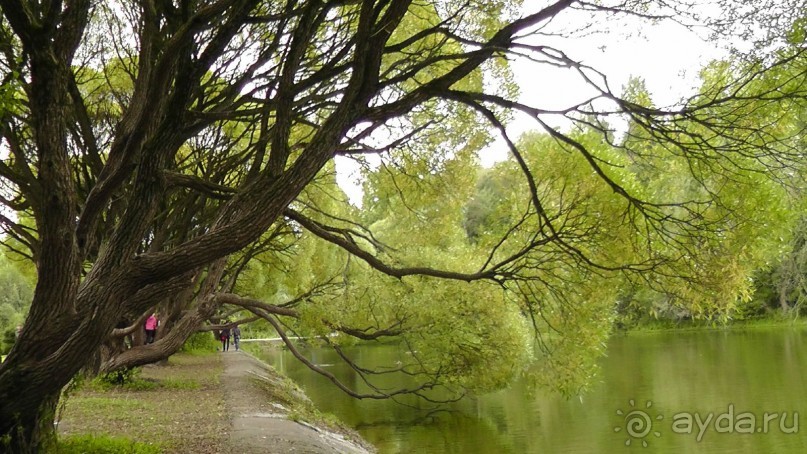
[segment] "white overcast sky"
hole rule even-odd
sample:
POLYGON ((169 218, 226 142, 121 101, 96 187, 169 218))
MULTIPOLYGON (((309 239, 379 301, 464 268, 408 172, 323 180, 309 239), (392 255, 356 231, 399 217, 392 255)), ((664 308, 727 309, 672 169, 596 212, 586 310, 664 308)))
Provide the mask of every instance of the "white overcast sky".
MULTIPOLYGON (((595 34, 574 39, 558 39, 556 47, 564 52, 568 57, 604 73, 611 89, 617 94, 621 94, 623 87, 633 75, 643 78, 655 105, 661 107, 668 106, 694 93, 699 84, 698 75, 705 64, 725 54, 716 42, 705 40, 692 30, 672 21, 664 21, 653 24, 644 19, 624 17, 615 22, 601 26, 603 33, 595 34)), ((594 93, 573 70, 538 65, 524 60, 516 60, 511 65, 520 89, 520 102, 535 107, 550 109, 562 109, 587 99, 594 93)), ((507 129, 512 138, 517 138, 521 133, 540 127, 527 117, 517 115, 507 129)), ((482 164, 486 166, 504 158, 507 152, 502 141, 481 153, 482 164)), ((543 119, 552 125, 559 127, 568 126, 568 120, 550 117, 543 119)), ((576 12, 570 11, 558 19, 572 21, 576 12)), ((541 43, 552 45, 551 41, 542 38, 541 43)), ((537 5, 543 2, 531 2, 527 0, 527 4, 537 5)))

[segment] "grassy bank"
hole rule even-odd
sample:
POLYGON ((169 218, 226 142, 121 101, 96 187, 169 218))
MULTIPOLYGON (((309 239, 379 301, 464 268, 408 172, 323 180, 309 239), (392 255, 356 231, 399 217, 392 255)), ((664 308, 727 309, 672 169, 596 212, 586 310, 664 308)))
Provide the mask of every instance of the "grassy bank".
POLYGON ((79 385, 76 389, 67 392, 60 405, 58 430, 59 436, 58 452, 67 454, 78 453, 203 453, 226 452, 226 442, 229 425, 220 378, 223 368, 220 356, 214 353, 198 355, 184 353, 172 356, 166 365, 144 367, 124 385, 116 386, 97 380, 79 385))
POLYGON ((663 331, 717 330, 735 330, 764 329, 781 327, 794 328, 807 328, 807 318, 798 318, 778 316, 773 316, 769 317, 743 320, 734 320, 724 323, 706 320, 683 320, 679 321, 667 320, 655 320, 643 321, 633 326, 616 329, 616 333, 649 333, 663 331))

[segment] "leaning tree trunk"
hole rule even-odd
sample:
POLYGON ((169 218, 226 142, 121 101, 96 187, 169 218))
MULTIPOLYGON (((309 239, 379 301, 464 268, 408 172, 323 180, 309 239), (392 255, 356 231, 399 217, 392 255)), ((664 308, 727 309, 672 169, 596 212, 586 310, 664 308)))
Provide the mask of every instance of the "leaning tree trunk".
POLYGON ((110 356, 101 363, 98 373, 102 374, 124 369, 128 369, 164 360, 178 351, 189 337, 197 331, 204 321, 210 318, 221 305, 221 301, 216 296, 214 292, 219 285, 227 263, 227 256, 215 261, 208 269, 201 286, 199 295, 194 298, 191 285, 171 298, 172 313, 167 319, 171 321, 162 326, 157 341, 151 344, 135 345, 131 348, 110 356), (187 305, 197 300, 196 306, 178 316, 180 306, 187 305))
POLYGON ((43 452, 54 438, 53 420, 55 407, 62 389, 86 363, 114 324, 114 301, 131 290, 125 286, 101 286, 91 277, 78 287, 79 273, 69 265, 75 255, 58 254, 41 261, 39 275, 30 312, 19 338, 14 345, 5 362, 0 365, 0 437, 3 441, 3 449, 13 452, 43 452), (46 264, 53 259, 63 262, 60 267, 46 264))
POLYGON ((220 305, 214 297, 210 297, 194 309, 188 312, 174 325, 173 329, 154 343, 135 347, 124 351, 118 355, 113 356, 109 360, 102 364, 99 373, 103 374, 123 369, 127 369, 157 362, 164 359, 177 352, 182 346, 190 335, 196 332, 202 323, 210 317, 220 305))
MULTIPOLYGON (((99 342, 89 337, 95 335, 95 339, 103 338, 97 330, 82 323, 46 323, 39 313, 30 314, 22 333, 5 362, 0 367, 0 433, 3 437, 3 449, 13 452, 41 452, 47 450, 55 435, 53 425, 54 411, 62 389, 98 348, 99 342), (40 330, 47 327, 46 331, 40 330)), ((63 320, 70 319, 63 314, 56 313, 49 317, 63 320)))
POLYGON ((126 278, 126 270, 117 270, 100 276, 91 274, 82 283, 70 308, 78 308, 74 311, 47 311, 48 303, 42 304, 38 298, 46 298, 58 302, 53 290, 43 279, 39 281, 30 313, 21 334, 4 363, 0 364, 0 439, 4 440, 3 450, 14 452, 44 452, 54 433, 53 426, 54 409, 62 389, 88 361, 115 327, 121 307, 133 307, 144 310, 169 295, 181 290, 190 281, 184 275, 155 286, 146 286, 137 290, 134 283, 126 278))

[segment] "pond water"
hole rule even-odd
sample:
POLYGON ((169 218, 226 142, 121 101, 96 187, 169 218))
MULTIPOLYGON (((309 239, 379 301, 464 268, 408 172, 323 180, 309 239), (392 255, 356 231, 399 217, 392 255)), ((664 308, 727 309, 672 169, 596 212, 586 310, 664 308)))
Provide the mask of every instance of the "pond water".
MULTIPOLYGON (((356 429, 382 453, 536 453, 688 452, 725 453, 733 452, 807 453, 807 359, 804 352, 807 330, 777 328, 731 331, 666 332, 613 337, 596 384, 581 398, 566 399, 560 395, 531 391, 522 383, 516 383, 504 391, 468 398, 449 406, 449 410, 434 414, 390 401, 356 400, 345 395, 326 379, 308 370, 283 348, 262 348, 261 358, 298 383, 322 411, 332 413, 356 429)), ((301 349, 310 358, 350 384, 357 384, 357 377, 328 349, 308 347, 301 349)), ((350 351, 364 367, 388 361, 395 349, 389 346, 362 346, 350 351)))

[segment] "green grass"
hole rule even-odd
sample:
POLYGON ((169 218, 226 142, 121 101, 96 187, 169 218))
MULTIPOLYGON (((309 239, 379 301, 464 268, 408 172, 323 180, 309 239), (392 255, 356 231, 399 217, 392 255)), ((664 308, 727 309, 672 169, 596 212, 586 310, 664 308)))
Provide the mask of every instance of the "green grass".
POLYGON ((264 391, 269 401, 280 403, 289 410, 288 419, 297 422, 304 422, 325 427, 340 433, 344 433, 345 425, 333 414, 319 411, 310 400, 304 397, 304 392, 291 380, 272 371, 271 376, 275 378, 268 381, 264 378, 252 377, 251 381, 264 391))
MULTIPOLYGON (((83 387, 96 391, 108 391, 112 390, 129 391, 149 391, 157 389, 196 390, 202 387, 201 383, 196 378, 180 377, 163 377, 159 378, 149 377, 145 378, 141 377, 142 368, 136 368, 125 371, 120 371, 100 376, 87 383, 84 383, 83 387)), ((201 353, 185 353, 192 355, 201 356, 201 353)))
POLYGON ((145 367, 127 374, 123 383, 111 383, 98 379, 84 382, 62 398, 58 429, 59 453, 160 453, 172 454, 225 452, 228 423, 224 395, 219 376, 223 370, 221 358, 213 352, 206 356, 183 354, 173 355, 166 364, 145 367), (90 439, 101 437, 97 442, 90 439))
POLYGON ((159 385, 163 388, 167 389, 184 390, 196 390, 201 388, 201 384, 197 380, 191 379, 174 379, 166 378, 161 381, 159 385))
POLYGON ((56 454, 158 454, 163 452, 161 447, 158 445, 139 442, 126 438, 103 435, 70 435, 59 440, 56 450, 56 454))
POLYGON ((91 411, 106 412, 125 413, 135 411, 151 411, 156 410, 154 406, 144 402, 134 399, 122 399, 117 396, 110 397, 92 396, 78 396, 70 398, 70 403, 87 407, 91 411))
POLYGON ((134 392, 143 391, 149 391, 162 388, 175 389, 198 389, 198 383, 194 386, 181 383, 181 380, 175 380, 167 379, 159 380, 138 378, 119 384, 96 378, 83 385, 83 388, 94 391, 102 392, 105 391, 130 391, 134 392))

